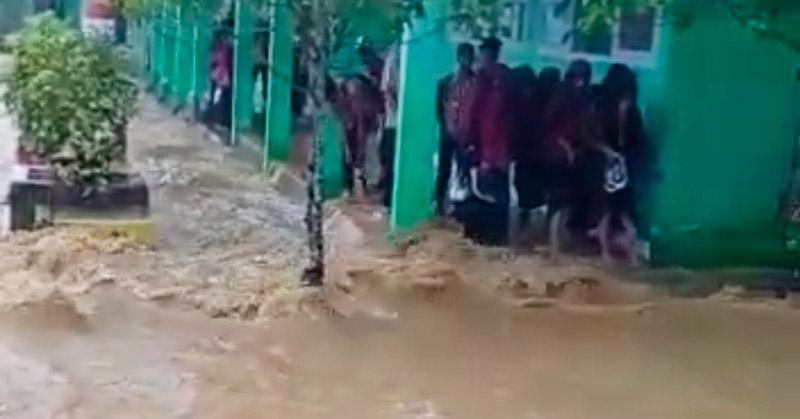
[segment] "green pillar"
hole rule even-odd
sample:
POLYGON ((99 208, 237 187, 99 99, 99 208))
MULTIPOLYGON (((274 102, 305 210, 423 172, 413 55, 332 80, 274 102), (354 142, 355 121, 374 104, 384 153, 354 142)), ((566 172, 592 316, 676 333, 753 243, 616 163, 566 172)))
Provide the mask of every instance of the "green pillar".
POLYGON ((181 61, 181 56, 183 53, 182 36, 183 17, 182 6, 178 4, 173 7, 173 21, 171 26, 174 28, 174 45, 171 58, 172 62, 172 66, 170 70, 171 90, 171 102, 176 106, 182 104, 181 89, 181 81, 182 76, 181 61))
POLYGON ((160 78, 159 72, 160 66, 160 62, 159 60, 161 56, 160 50, 161 44, 161 31, 157 13, 149 13, 147 22, 148 38, 149 70, 149 75, 150 85, 155 88, 159 86, 160 78))
POLYGON ((138 19, 129 26, 129 41, 132 45, 134 51, 135 57, 134 57, 137 70, 137 75, 141 78, 145 78, 148 76, 146 67, 145 66, 148 59, 147 54, 148 49, 147 44, 148 40, 147 33, 147 21, 143 19, 138 19))
POLYGON ((195 101, 195 111, 199 110, 200 100, 208 93, 210 76, 209 62, 210 58, 210 52, 212 41, 213 22, 207 12, 200 8, 194 20, 194 32, 196 36, 196 55, 194 59, 194 72, 192 93, 195 101))
POLYGON ((180 107, 186 104, 192 89, 193 29, 191 21, 193 17, 192 14, 193 10, 187 0, 182 0, 176 13, 177 17, 175 64, 173 71, 173 77, 175 88, 173 100, 175 105, 180 107))
POLYGON ((200 25, 200 14, 203 12, 198 3, 191 2, 189 29, 190 33, 189 37, 190 59, 190 65, 189 69, 190 73, 188 76, 189 82, 189 90, 187 96, 187 104, 194 109, 201 94, 198 81, 198 67, 200 64, 199 57, 200 25))
POLYGON ((404 33, 401 54, 397 148, 395 158, 395 179, 391 217, 391 228, 396 231, 412 228, 432 216, 432 198, 435 180, 435 160, 439 139, 435 108, 435 95, 438 79, 448 72, 449 58, 452 49, 449 44, 445 28, 440 23, 447 12, 447 2, 436 0, 427 0, 425 4, 427 15, 417 20, 404 33))
POLYGON ((168 31, 167 27, 168 23, 167 4, 167 0, 162 0, 162 4, 156 18, 157 48, 157 78, 156 91, 159 95, 163 94, 167 85, 167 66, 168 58, 167 45, 168 31))
POLYGON ((234 145, 239 143, 241 133, 250 128, 253 109, 254 78, 252 73, 253 63, 253 55, 255 14, 249 3, 243 0, 236 0, 235 7, 234 52, 233 104, 231 143, 234 145))
POLYGON ((322 125, 323 145, 322 161, 323 179, 323 198, 328 199, 335 198, 341 195, 344 188, 344 169, 343 165, 344 151, 342 146, 344 143, 344 136, 342 124, 335 112, 328 110, 323 119, 322 125))
POLYGON ((291 105, 293 65, 293 45, 294 23, 292 11, 274 2, 270 8, 271 24, 269 55, 270 70, 267 85, 267 93, 265 133, 264 162, 265 167, 272 161, 284 161, 288 157, 292 139, 292 124, 291 105))
POLYGON ((177 8, 170 3, 165 3, 164 21, 162 27, 164 31, 164 55, 163 72, 162 76, 163 80, 161 93, 164 100, 169 102, 175 92, 175 82, 174 73, 176 65, 175 59, 177 50, 177 23, 176 14, 177 8))

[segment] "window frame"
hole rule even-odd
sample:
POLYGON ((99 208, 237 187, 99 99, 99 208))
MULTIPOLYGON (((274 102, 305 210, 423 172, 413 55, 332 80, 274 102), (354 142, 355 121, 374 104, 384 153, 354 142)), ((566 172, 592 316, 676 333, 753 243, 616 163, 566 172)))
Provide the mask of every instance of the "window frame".
MULTIPOLYGON (((653 68, 658 65, 662 42, 663 32, 663 26, 659 23, 662 19, 664 9, 656 7, 653 25, 653 39, 649 51, 641 51, 625 49, 620 46, 620 36, 621 26, 619 18, 613 28, 611 50, 609 55, 577 51, 573 50, 574 46, 574 38, 557 47, 544 42, 546 31, 546 9, 541 7, 538 19, 541 23, 542 33, 537 50, 540 55, 546 57, 571 60, 584 59, 591 62, 608 63, 620 62, 637 67, 653 68)), ((575 9, 573 7, 571 20, 574 22, 575 9)), ((621 11, 617 11, 617 18, 621 16, 621 11)))

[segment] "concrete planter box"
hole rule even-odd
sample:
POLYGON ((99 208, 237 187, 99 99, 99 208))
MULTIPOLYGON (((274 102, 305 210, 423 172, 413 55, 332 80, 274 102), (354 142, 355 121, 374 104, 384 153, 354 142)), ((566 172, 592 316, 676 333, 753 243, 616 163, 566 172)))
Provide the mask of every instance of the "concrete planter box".
POLYGON ((101 190, 87 192, 86 188, 76 185, 68 185, 57 179, 29 179, 12 182, 10 195, 12 230, 29 230, 44 226, 62 223, 81 224, 84 220, 93 223, 105 220, 126 220, 133 219, 140 220, 149 218, 149 193, 145 183, 139 174, 118 174, 113 176, 108 186, 101 190))

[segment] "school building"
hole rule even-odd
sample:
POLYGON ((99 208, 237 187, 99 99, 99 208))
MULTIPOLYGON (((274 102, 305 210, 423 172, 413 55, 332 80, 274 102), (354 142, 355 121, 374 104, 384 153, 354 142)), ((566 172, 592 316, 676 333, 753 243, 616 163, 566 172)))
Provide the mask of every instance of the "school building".
MULTIPOLYGON (((536 70, 552 64, 563 69, 571 59, 586 58, 594 65, 595 78, 602 78, 609 64, 620 61, 629 65, 639 74, 641 102, 653 146, 651 175, 646 186, 646 198, 639 203, 645 222, 644 238, 648 243, 652 264, 703 267, 732 266, 797 266, 793 226, 781 217, 782 198, 793 177, 793 154, 800 135, 800 58, 787 47, 749 32, 720 6, 709 4, 695 7, 690 24, 679 26, 662 23, 658 9, 648 9, 623 15, 611 32, 592 37, 573 32, 578 0, 564 10, 562 0, 518 0, 505 3, 500 30, 505 42, 503 60, 510 65, 531 64, 536 70)), ((430 1, 427 18, 408 31, 403 55, 402 104, 393 226, 407 228, 428 217, 434 168, 426 163, 434 161, 436 129, 433 93, 437 79, 452 69, 454 44, 464 37, 438 23, 449 14, 447 2, 430 1)))
MULTIPOLYGON (((581 1, 547 0, 508 0, 504 2, 499 32, 505 44, 502 60, 510 65, 531 64, 536 70, 553 65, 563 69, 571 59, 586 58, 593 64, 596 79, 602 78, 611 62, 628 63, 639 75, 642 107, 653 147, 651 169, 646 185, 646 197, 639 202, 644 219, 642 237, 648 244, 652 264, 694 267, 743 266, 797 267, 800 257, 793 252, 800 234, 792 221, 781 215, 786 190, 795 189, 793 179, 800 179, 793 162, 800 139, 800 75, 798 55, 781 43, 759 37, 744 27, 720 6, 707 2, 694 8, 691 22, 682 26, 663 22, 659 9, 645 9, 623 15, 610 32, 589 35, 573 31, 581 1)), ((229 0, 226 10, 216 10, 188 0, 181 6, 168 3, 129 23, 128 37, 143 73, 165 101, 177 106, 195 107, 208 90, 209 47, 218 13, 230 13, 234 21, 235 61, 232 144, 259 150, 265 167, 287 160, 292 145, 293 131, 291 112, 294 25, 292 13, 277 2, 229 0), (269 78, 259 82, 252 72, 252 49, 258 32, 269 32, 269 78), (253 93, 257 83, 266 83, 267 97, 262 110, 254 109, 253 93), (253 124, 255 111, 265 124, 253 124)), ((425 0, 426 13, 405 30, 401 44, 400 103, 391 228, 402 232, 430 218, 439 130, 435 117, 435 83, 453 69, 455 44, 469 38, 450 23, 450 0, 425 0)), ((350 2, 354 32, 389 43, 390 12, 372 2, 350 2)), ((333 115, 326 123, 325 176, 329 193, 341 187, 341 134, 333 115)), ((346 50, 333 61, 343 68, 353 65, 355 57, 346 50)))

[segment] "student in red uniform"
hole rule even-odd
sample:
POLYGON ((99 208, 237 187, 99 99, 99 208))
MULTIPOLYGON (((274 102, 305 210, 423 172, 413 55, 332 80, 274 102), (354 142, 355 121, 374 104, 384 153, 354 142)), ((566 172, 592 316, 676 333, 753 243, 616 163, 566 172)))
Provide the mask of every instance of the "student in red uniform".
POLYGON ((233 47, 229 30, 233 26, 226 21, 223 28, 218 32, 212 48, 210 62, 211 95, 209 107, 209 113, 208 120, 211 125, 219 125, 226 128, 231 128, 231 123, 232 113, 231 109, 232 103, 232 82, 233 60, 233 47))
POLYGON ((511 92, 509 68, 499 61, 502 43, 498 38, 490 37, 484 40, 479 49, 479 69, 476 76, 475 104, 473 108, 473 127, 471 131, 474 165, 472 169, 473 188, 475 204, 465 222, 465 234, 483 245, 505 245, 508 237, 509 205, 509 172, 511 135, 513 131, 513 96, 511 92))
POLYGON ((471 43, 462 43, 457 48, 457 57, 458 67, 456 71, 439 81, 437 89, 437 118, 440 125, 440 137, 435 195, 436 214, 440 216, 446 216, 446 205, 448 188, 451 177, 460 173, 452 174, 453 162, 456 158, 459 173, 469 172, 464 160, 470 140, 474 114, 473 110, 476 81, 474 69, 475 49, 471 43))
POLYGON ((572 229, 585 230, 584 221, 592 217, 586 211, 593 206, 586 203, 593 198, 586 192, 593 190, 585 180, 587 173, 592 173, 592 159, 587 159, 587 144, 594 141, 593 101, 591 83, 592 70, 589 63, 583 60, 577 60, 571 63, 565 74, 563 83, 559 87, 546 111, 544 126, 545 132, 542 144, 542 152, 547 201, 550 220, 549 244, 551 257, 556 258, 560 255, 562 234, 568 220, 572 229))

